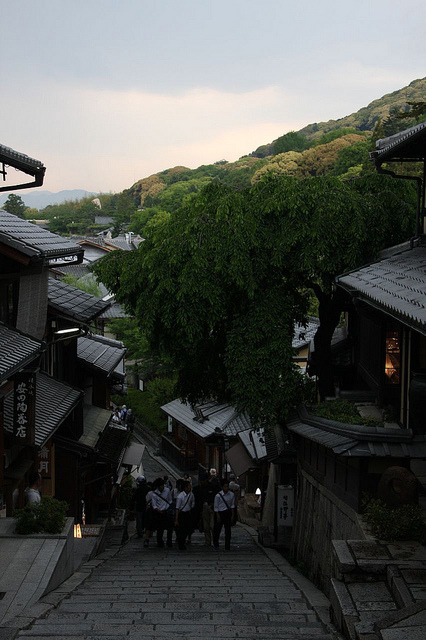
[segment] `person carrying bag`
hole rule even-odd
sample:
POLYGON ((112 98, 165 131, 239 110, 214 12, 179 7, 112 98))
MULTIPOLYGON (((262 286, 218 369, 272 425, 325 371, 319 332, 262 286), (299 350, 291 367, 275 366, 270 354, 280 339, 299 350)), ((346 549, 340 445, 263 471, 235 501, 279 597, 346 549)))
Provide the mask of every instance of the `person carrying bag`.
POLYGON ((183 484, 183 491, 178 495, 176 503, 175 523, 178 545, 179 550, 185 550, 186 548, 185 543, 187 536, 190 536, 192 532, 192 514, 195 504, 195 499, 191 489, 191 483, 186 480, 183 484))
POLYGON ((214 497, 214 513, 215 519, 213 533, 213 549, 218 550, 219 548, 219 537, 223 526, 225 530, 225 550, 230 550, 231 532, 231 525, 236 522, 235 513, 235 496, 233 492, 229 490, 229 484, 227 480, 222 480, 222 490, 214 497))

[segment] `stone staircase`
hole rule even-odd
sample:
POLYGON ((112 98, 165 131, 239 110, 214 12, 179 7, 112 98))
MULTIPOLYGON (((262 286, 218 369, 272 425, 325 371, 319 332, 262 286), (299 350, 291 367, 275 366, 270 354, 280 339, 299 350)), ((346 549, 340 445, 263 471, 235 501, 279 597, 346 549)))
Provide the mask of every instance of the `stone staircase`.
POLYGON ((332 618, 339 630, 352 640, 396 640, 426 638, 426 550, 421 544, 414 542, 393 543, 374 540, 333 540, 333 563, 330 598, 332 618))

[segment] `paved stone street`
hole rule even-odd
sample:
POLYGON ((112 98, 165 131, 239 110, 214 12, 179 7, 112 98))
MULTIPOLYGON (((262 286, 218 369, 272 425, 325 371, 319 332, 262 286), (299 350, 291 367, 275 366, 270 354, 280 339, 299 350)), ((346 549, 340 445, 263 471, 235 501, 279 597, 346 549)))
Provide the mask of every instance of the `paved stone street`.
MULTIPOLYGON (((174 640, 178 638, 213 638, 217 639, 242 638, 249 640, 283 639, 330 640, 333 636, 320 621, 305 596, 285 574, 296 575, 276 551, 263 551, 244 527, 239 525, 233 529, 232 552, 210 550, 203 545, 203 535, 196 533, 186 552, 180 552, 176 549, 158 549, 152 540, 150 549, 143 549, 138 539, 134 538, 113 557, 103 563, 90 574, 88 578, 44 617, 37 619, 31 627, 19 633, 18 639, 40 640, 53 637, 57 640, 107 639, 174 640)), ((304 592, 317 593, 318 603, 324 605, 325 598, 306 581, 304 592)))

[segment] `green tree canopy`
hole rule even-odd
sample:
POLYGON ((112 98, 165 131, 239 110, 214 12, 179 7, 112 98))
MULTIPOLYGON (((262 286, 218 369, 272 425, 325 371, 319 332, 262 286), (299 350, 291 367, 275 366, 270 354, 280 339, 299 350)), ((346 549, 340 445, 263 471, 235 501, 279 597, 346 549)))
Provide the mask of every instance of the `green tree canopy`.
POLYGON ((21 197, 21 196, 11 193, 4 204, 3 207, 4 210, 21 218, 25 218, 25 212, 27 207, 21 197))
POLYGON ((292 339, 295 323, 303 321, 309 301, 302 291, 310 287, 318 297, 322 331, 316 344, 317 357, 326 364, 318 367, 325 394, 330 381, 327 371, 331 337, 340 317, 341 301, 333 289, 334 276, 374 258, 379 249, 410 236, 415 215, 411 207, 411 186, 379 175, 357 182, 356 188, 335 178, 265 178, 247 190, 236 192, 220 184, 211 184, 176 213, 154 216, 145 227, 146 240, 137 252, 117 256, 115 251, 98 263, 94 270, 110 291, 136 316, 150 344, 170 357, 178 372, 177 394, 191 402, 210 397, 231 400, 238 408, 247 410, 255 421, 279 420, 296 400, 301 382, 292 362, 292 339))
POLYGON ((290 151, 296 151, 300 152, 308 148, 311 144, 304 135, 294 131, 292 131, 278 138, 273 144, 273 151, 274 155, 290 151))

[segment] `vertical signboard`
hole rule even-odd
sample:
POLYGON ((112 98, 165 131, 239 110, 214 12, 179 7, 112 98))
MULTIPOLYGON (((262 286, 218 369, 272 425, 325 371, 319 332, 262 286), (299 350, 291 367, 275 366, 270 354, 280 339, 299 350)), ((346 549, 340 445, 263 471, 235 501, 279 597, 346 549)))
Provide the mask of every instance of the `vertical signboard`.
POLYGON ((16 441, 21 444, 34 445, 35 439, 35 410, 36 388, 36 374, 31 371, 26 371, 15 374, 14 381, 14 410, 13 431, 16 441))
POLYGON ((289 527, 293 526, 294 510, 294 488, 290 485, 277 485, 277 526, 282 526, 289 527))
POLYGON ((54 461, 55 463, 54 454, 54 446, 49 440, 40 450, 37 455, 35 461, 35 467, 42 477, 42 493, 46 496, 54 496, 55 492, 55 478, 54 461))

